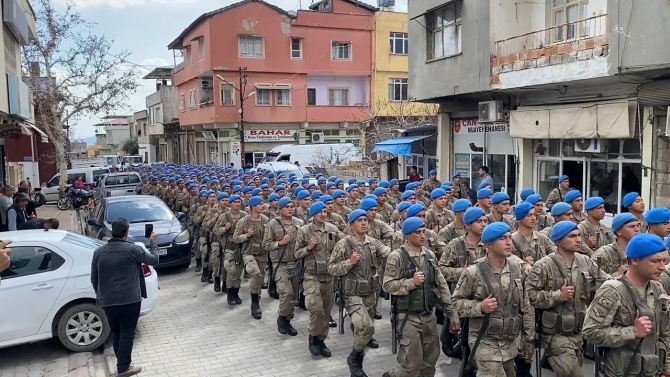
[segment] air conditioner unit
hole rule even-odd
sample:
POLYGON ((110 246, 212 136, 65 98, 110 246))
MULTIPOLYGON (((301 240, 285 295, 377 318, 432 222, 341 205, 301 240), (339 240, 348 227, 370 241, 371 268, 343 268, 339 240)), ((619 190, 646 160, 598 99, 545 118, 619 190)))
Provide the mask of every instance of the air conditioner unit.
POLYGON ((206 89, 212 88, 212 81, 210 80, 201 80, 201 88, 206 89))
POLYGON ((311 133, 311 142, 314 143, 324 143, 324 133, 320 132, 313 132, 315 133, 311 133))
POLYGON ((576 139, 575 142, 575 152, 590 153, 602 153, 604 149, 603 144, 600 139, 576 139))
POLYGON ((480 102, 478 105, 479 123, 490 123, 499 121, 504 120, 503 111, 502 101, 488 101, 484 102, 480 102))

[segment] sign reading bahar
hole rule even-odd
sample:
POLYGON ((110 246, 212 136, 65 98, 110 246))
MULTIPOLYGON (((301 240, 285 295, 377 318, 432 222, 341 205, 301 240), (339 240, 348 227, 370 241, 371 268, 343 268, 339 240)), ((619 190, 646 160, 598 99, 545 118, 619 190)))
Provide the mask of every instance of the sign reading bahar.
POLYGON ((245 130, 245 142, 293 142, 297 141, 298 131, 296 130, 258 130, 253 129, 249 130, 245 130))

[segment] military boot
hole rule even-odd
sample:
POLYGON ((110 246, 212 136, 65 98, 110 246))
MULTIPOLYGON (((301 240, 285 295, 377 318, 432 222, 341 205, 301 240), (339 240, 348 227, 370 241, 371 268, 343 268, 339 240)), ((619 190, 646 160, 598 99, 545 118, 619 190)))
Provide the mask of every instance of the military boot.
POLYGON ((254 319, 260 320, 262 317, 262 312, 259 303, 259 294, 252 294, 251 297, 252 301, 251 306, 251 313, 254 319))
POLYGON ((290 320, 288 317, 284 317, 286 318, 286 330, 288 335, 291 336, 297 336, 298 333, 296 329, 291 325, 290 320))
POLYGON ((379 320, 382 319, 382 315, 377 311, 376 310, 373 317, 375 320, 379 320))
POLYGON ((320 352, 320 355, 327 358, 331 357, 332 354, 329 348, 325 345, 325 341, 317 338, 318 343, 320 352))
POLYGON ((309 345, 308 343, 308 348, 312 356, 319 356, 320 354, 320 347, 318 343, 317 344, 318 338, 315 338, 310 335, 309 335, 308 339, 309 345))
POLYGON ((214 277, 214 292, 221 292, 221 281, 220 277, 214 277))
POLYGON ((351 377, 367 377, 362 368, 363 352, 356 351, 354 348, 351 353, 347 359, 347 363, 349 367, 351 377))
POLYGON ((199 280, 203 283, 207 282, 208 278, 208 268, 206 267, 205 266, 202 270, 201 280, 199 280))
MULTIPOLYGON (((224 276, 222 277, 221 278, 221 290, 223 293, 227 293, 228 291, 227 285, 226 283, 225 276, 224 276)), ((221 272, 224 273, 226 272, 221 272)))
POLYGON ((287 318, 283 316, 278 316, 277 320, 277 324, 278 332, 281 334, 287 334, 288 330, 287 329, 287 318))
POLYGON ((234 296, 235 304, 238 305, 242 304, 242 301, 240 297, 239 296, 239 292, 240 288, 238 287, 239 288, 235 288, 234 296))
POLYGON ((202 267, 202 263, 201 259, 196 259, 196 263, 195 272, 197 273, 201 271, 202 267))
POLYGON ((330 328, 334 328, 338 326, 337 322, 331 317, 333 316, 330 316, 329 321, 329 326, 330 328))
POLYGON ((213 276, 213 272, 211 268, 209 268, 207 269, 208 273, 207 278, 207 283, 209 284, 213 284, 214 280, 212 274, 213 276))
POLYGON ((235 290, 236 289, 232 288, 228 290, 227 295, 227 304, 230 306, 236 306, 234 293, 235 290))
POLYGON ((380 348, 379 347, 379 345, 377 341, 373 338, 372 337, 368 343, 367 342, 367 347, 374 349, 380 348))

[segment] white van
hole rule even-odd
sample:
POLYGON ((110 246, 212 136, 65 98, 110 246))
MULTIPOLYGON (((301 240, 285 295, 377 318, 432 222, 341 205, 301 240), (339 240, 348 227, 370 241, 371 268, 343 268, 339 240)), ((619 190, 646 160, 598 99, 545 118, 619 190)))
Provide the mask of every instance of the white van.
POLYGON ((350 161, 362 161, 362 150, 352 143, 342 143, 340 144, 293 144, 281 145, 273 148, 268 152, 262 162, 286 162, 295 163, 297 160, 301 166, 322 166, 326 163, 335 164, 344 164, 350 161))
MULTIPOLYGON (((93 186, 102 175, 110 173, 110 169, 106 167, 90 167, 86 168, 68 169, 66 184, 69 185, 73 184, 80 175, 83 178, 84 182, 93 186)), ((57 174, 50 179, 45 185, 42 190, 42 192, 45 196, 47 202, 56 202, 59 198, 59 190, 60 174, 57 174)))

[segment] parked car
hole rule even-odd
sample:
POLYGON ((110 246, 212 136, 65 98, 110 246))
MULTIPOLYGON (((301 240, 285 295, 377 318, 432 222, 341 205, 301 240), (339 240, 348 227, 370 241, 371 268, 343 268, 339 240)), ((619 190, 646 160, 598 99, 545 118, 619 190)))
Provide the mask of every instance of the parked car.
POLYGON ((160 264, 156 267, 165 267, 178 266, 186 269, 191 263, 191 253, 189 239, 189 232, 182 223, 185 218, 185 214, 181 213, 174 214, 161 199, 148 195, 134 195, 130 196, 104 197, 97 202, 87 221, 86 232, 88 236, 102 240, 111 237, 111 223, 118 218, 124 218, 130 222, 129 241, 142 242, 147 248, 150 242, 145 237, 145 224, 153 224, 153 229, 157 236, 157 243, 159 248, 160 264))
MULTIPOLYGON (((72 185, 80 175, 82 177, 84 182, 92 187, 96 186, 99 179, 102 175, 110 173, 110 169, 106 167, 84 167, 86 168, 68 169, 67 174, 66 185, 72 185)), ((59 190, 60 174, 56 174, 46 183, 44 188, 40 191, 44 194, 47 202, 57 202, 59 199, 59 190)))
POLYGON ((136 189, 141 181, 141 178, 139 174, 134 172, 122 172, 118 173, 110 173, 100 177, 99 183, 94 191, 94 198, 98 200, 104 197, 110 197, 132 195, 136 195, 136 189))
MULTIPOLYGON (((0 276, 0 348, 58 337, 63 346, 74 352, 89 352, 100 347, 108 338, 110 330, 104 311, 96 305, 96 296, 90 280, 91 264, 94 250, 105 243, 104 242, 74 233, 60 230, 23 230, 3 233, 3 238, 13 240, 10 265, 0 276)), ((157 274, 151 266, 143 265, 148 297, 142 301, 141 315, 146 315, 156 307, 158 299, 158 287, 157 274)))

